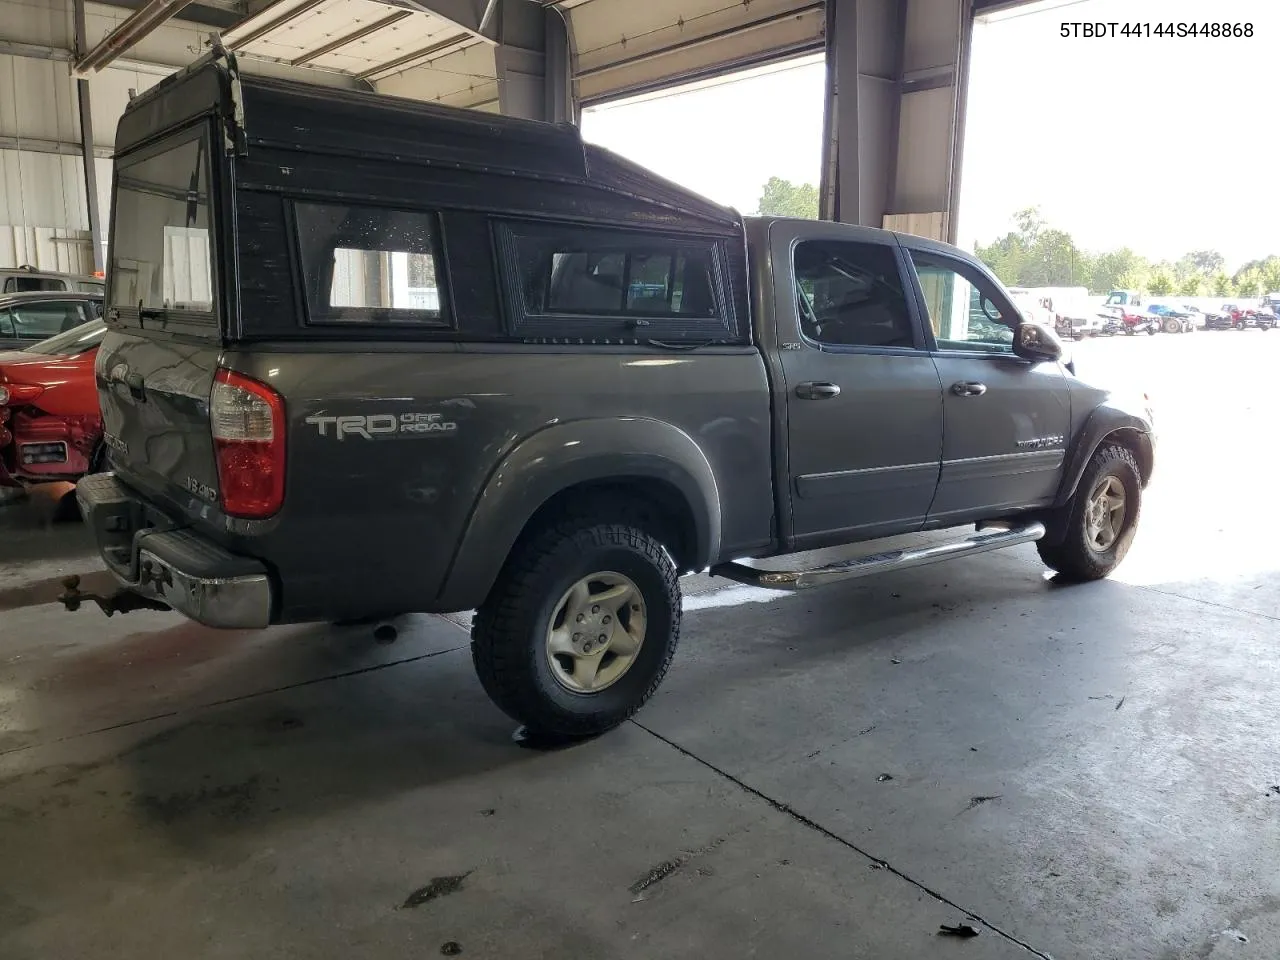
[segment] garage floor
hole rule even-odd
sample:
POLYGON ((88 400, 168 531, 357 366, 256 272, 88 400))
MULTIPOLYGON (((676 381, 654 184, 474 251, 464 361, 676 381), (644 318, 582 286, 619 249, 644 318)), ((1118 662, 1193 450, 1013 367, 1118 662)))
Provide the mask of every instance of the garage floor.
POLYGON ((1163 445, 1138 544, 1115 580, 1071 589, 1052 584, 1030 548, 780 598, 715 581, 692 580, 682 649, 663 689, 634 722, 595 742, 546 753, 522 748, 472 677, 465 630, 447 618, 406 617, 394 642, 377 643, 370 627, 291 626, 258 633, 212 632, 158 612, 105 619, 92 607, 71 615, 48 603, 59 575, 96 568, 78 524, 50 524, 54 490, 0 513, 0 957, 377 958, 438 956, 595 958, 1260 957, 1280 956, 1280 753, 1275 744, 1280 652, 1274 416, 1280 407, 1280 333, 1203 333, 1083 344, 1080 370, 1152 387, 1163 445), (942 924, 973 924, 976 940, 938 936, 942 924))

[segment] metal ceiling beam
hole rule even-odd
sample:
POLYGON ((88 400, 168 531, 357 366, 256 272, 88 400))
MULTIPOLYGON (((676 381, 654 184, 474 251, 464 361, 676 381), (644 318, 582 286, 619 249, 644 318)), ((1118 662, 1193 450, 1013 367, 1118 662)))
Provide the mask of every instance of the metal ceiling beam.
POLYGON ((1012 9, 1041 1, 1039 0, 973 0, 973 15, 978 16, 1012 9))
MULTIPOLYGON (((222 30, 229 29, 244 19, 248 13, 247 5, 239 0, 232 2, 219 2, 219 0, 194 0, 173 18, 222 30)), ((146 5, 146 0, 108 0, 109 5, 137 11, 146 5)))
MULTIPOLYGON (((81 157, 83 152, 82 143, 13 136, 0 136, 0 150, 7 150, 81 157)), ((92 153, 95 158, 109 159, 114 155, 111 147, 93 147, 92 153)))
POLYGON ((352 43, 393 25, 413 15, 410 11, 403 10, 373 22, 364 27, 342 36, 291 61, 292 66, 302 66, 352 43))
POLYGON ((150 0, 125 20, 96 46, 77 60, 74 70, 76 77, 82 78, 102 69, 188 5, 192 0, 150 0))
POLYGON ((429 14, 449 22, 475 37, 489 43, 494 43, 494 14, 500 0, 401 0, 401 5, 429 14))

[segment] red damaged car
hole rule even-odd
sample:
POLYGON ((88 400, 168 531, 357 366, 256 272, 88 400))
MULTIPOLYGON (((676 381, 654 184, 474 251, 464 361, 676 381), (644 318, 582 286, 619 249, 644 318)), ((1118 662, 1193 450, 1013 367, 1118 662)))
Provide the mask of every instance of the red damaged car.
POLYGON ((21 351, 0 352, 0 486, 17 486, 28 483, 55 481, 74 481, 94 468, 100 457, 103 428, 94 376, 94 362, 107 326, 100 318, 76 326, 21 351))

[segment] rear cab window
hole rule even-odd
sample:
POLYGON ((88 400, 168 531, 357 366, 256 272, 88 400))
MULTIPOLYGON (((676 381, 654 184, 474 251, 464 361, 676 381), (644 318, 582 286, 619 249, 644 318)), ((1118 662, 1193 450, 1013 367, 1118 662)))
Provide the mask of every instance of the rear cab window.
POLYGON ((162 315, 167 330, 218 334, 208 135, 204 124, 166 139, 160 144, 128 153, 117 160, 111 247, 112 267, 108 304, 118 321, 129 326, 146 325, 148 320, 162 315))
POLYGON ((66 290, 66 285, 64 281, 56 278, 32 276, 10 276, 4 280, 3 293, 42 292, 62 292, 66 290))

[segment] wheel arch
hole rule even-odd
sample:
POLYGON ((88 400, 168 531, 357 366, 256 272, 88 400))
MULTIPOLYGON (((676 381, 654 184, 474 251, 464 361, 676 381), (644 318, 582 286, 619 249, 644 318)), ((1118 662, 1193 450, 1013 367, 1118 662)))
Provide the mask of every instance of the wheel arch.
POLYGON ((1137 462, 1143 487, 1147 487, 1154 469, 1154 442, 1149 421, 1138 413, 1112 405, 1097 408, 1089 417, 1073 445, 1054 506, 1061 507, 1071 499, 1090 460, 1098 449, 1106 443, 1114 443, 1129 450, 1137 462))
POLYGON ((641 418, 574 421, 547 427, 516 445, 490 475, 476 501, 437 600, 440 609, 469 609, 483 602, 515 545, 550 516, 612 502, 618 504, 620 518, 630 509, 664 543, 681 571, 704 569, 716 559, 720 550, 721 522, 719 486, 706 457, 691 436, 667 422, 641 418))

